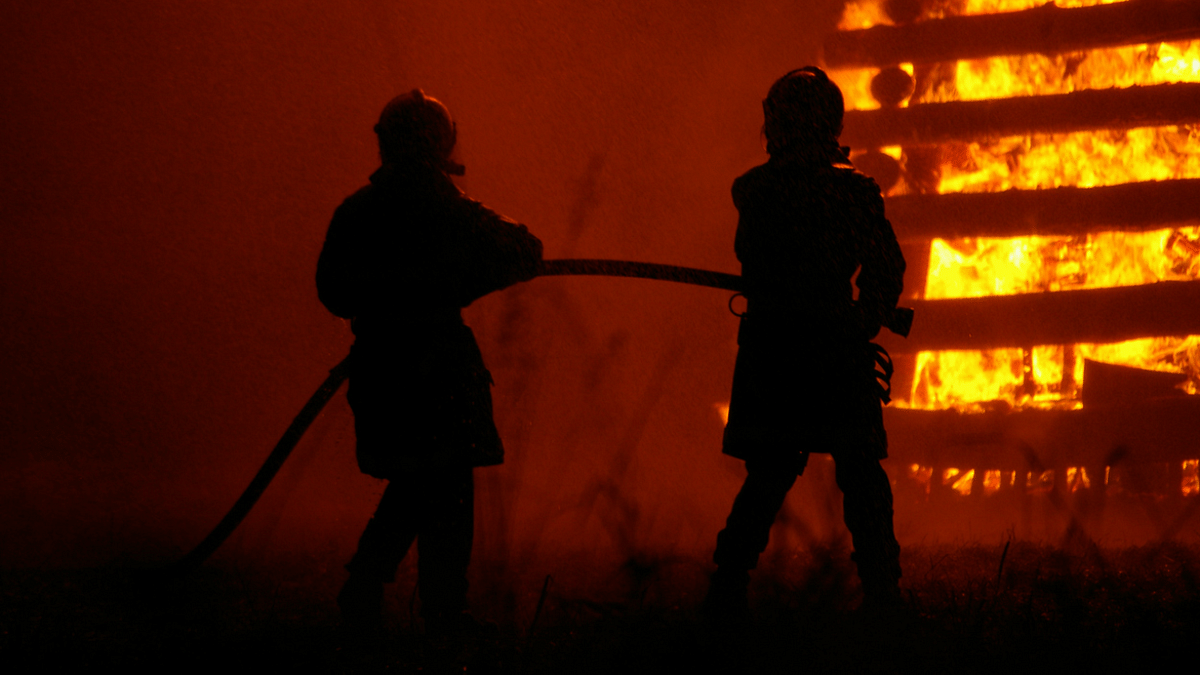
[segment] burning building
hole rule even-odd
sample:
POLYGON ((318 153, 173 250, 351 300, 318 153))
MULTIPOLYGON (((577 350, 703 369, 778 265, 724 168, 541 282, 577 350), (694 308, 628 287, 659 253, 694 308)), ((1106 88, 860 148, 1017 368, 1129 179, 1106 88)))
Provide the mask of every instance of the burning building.
POLYGON ((1105 5, 1086 0, 1036 6, 1031 0, 890 1, 848 5, 838 30, 825 41, 825 63, 847 97, 844 143, 851 146, 856 166, 875 177, 885 191, 888 214, 910 260, 905 303, 916 305, 918 318, 910 339, 885 342, 898 361, 891 408, 887 415, 899 509, 959 504, 982 513, 1017 513, 1025 535, 1045 536, 1070 523, 1096 534, 1113 535, 1114 500, 1131 506, 1163 536, 1179 532, 1200 501, 1197 467, 1200 448, 1200 165, 1200 1, 1133 0, 1105 5))

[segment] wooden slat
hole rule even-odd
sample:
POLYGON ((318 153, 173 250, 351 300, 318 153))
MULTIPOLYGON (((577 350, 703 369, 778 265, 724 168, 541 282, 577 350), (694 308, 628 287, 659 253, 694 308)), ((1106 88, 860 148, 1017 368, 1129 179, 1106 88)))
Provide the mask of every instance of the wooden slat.
POLYGON ((1094 188, 1067 187, 1043 190, 1014 190, 990 193, 960 193, 944 195, 906 195, 887 199, 886 212, 899 238, 904 241, 920 241, 934 238, 983 237, 1008 237, 1032 235, 1078 235, 1100 231, 1135 231, 1200 222, 1200 179, 1135 183, 1094 188))
POLYGON ((861 149, 893 145, 916 145, 1017 136, 1036 133, 1065 133, 1078 131, 1192 124, 1200 122, 1200 83, 1182 83, 1131 87, 1123 89, 1084 90, 1065 94, 910 105, 904 108, 846 112, 841 142, 855 149, 861 149))
POLYGON ((889 440, 889 458, 898 464, 920 464, 924 466, 1011 470, 1049 469, 1070 466, 1104 466, 1111 463, 1180 462, 1200 456, 1200 396, 1184 396, 1125 405, 1070 411, 1029 410, 1014 412, 999 411, 977 414, 885 408, 884 418, 889 440))

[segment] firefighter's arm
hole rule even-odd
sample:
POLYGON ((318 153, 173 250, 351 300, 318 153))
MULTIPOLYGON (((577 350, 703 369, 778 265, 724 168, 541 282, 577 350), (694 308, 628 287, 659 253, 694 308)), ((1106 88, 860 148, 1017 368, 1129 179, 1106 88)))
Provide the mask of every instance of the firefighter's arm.
POLYGON ((543 244, 525 226, 498 214, 478 203, 471 201, 466 205, 470 226, 467 230, 468 241, 464 243, 463 250, 469 252, 464 261, 467 266, 462 272, 473 287, 472 296, 478 297, 536 277, 543 255, 543 244))
POLYGON ((858 305, 861 311, 866 329, 873 335, 884 325, 897 334, 907 334, 911 319, 911 311, 897 310, 897 304, 903 289, 903 276, 906 264, 892 226, 884 216, 882 197, 876 187, 874 193, 866 200, 864 212, 866 225, 860 251, 861 270, 856 281, 859 291, 858 305))

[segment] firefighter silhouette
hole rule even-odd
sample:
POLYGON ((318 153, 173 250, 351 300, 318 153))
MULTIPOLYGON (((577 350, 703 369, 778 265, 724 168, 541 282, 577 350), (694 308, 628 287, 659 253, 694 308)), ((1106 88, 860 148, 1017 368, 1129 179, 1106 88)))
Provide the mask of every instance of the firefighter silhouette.
POLYGON ((886 363, 886 352, 870 343, 895 308, 901 292, 905 264, 875 182, 850 166, 847 150, 837 144, 845 108, 840 91, 818 67, 795 69, 774 83, 764 101, 764 134, 770 159, 736 179, 731 192, 740 216, 734 248, 741 263, 746 310, 742 317, 723 453, 744 460, 748 474, 716 543, 714 572, 704 608, 711 617, 745 613, 748 576, 768 542, 770 529, 786 495, 804 469, 810 452, 830 453, 836 465, 836 481, 844 496, 844 513, 865 598, 870 604, 898 601, 899 547, 894 536, 891 488, 880 462, 887 454, 880 399, 887 399, 875 363, 886 363))
POLYGON ((416 89, 387 103, 376 126, 382 163, 367 185, 345 200, 335 212, 318 263, 316 279, 319 298, 334 315, 350 319, 355 339, 350 358, 348 400, 354 414, 358 465, 364 473, 390 481, 375 512, 362 534, 338 603, 348 623, 378 626, 384 589, 415 540, 419 547, 418 586, 427 633, 452 633, 478 625, 466 610, 467 572, 473 537, 473 467, 501 464, 504 450, 492 417, 491 380, 471 329, 464 324, 460 310, 483 295, 535 277, 542 255, 542 243, 524 228, 466 197, 448 176, 465 172, 451 157, 457 130, 446 107, 416 89))

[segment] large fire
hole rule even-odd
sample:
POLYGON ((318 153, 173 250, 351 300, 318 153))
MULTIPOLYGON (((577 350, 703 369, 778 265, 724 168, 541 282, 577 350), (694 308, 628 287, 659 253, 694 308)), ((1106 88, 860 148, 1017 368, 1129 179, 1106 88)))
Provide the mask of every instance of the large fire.
MULTIPOLYGON (((927 300, 1148 284, 1160 281, 1200 278, 1200 227, 1184 227, 1147 232, 1100 232, 1077 237, 980 238, 932 241, 925 294, 927 300)), ((1093 187, 1131 182, 1200 177, 1200 127, 1182 126, 1023 136, 953 144, 940 148, 936 169, 938 193, 978 192, 1070 186, 1093 187)), ((1023 350, 921 352, 909 400, 900 404, 929 410, 952 407, 969 410, 998 399, 1016 407, 1078 407, 1084 359, 1189 374, 1192 393, 1200 376, 1200 338, 1149 338, 1112 345, 1045 345, 1023 350), (1026 372, 1031 370, 1036 387, 1031 389, 1026 372), (1074 369, 1064 380, 1064 362, 1074 369)), ((929 84, 913 96, 920 103, 1069 93, 1077 90, 1181 82, 1200 82, 1200 41, 1122 47, 1056 55, 1031 54, 957 62, 925 75, 929 84)), ((868 89, 875 70, 834 72, 851 109, 878 108, 868 89)), ((849 3, 839 28, 856 29, 889 22, 878 2, 849 3)), ((977 14, 1024 10, 1041 4, 1030 0, 969 0, 957 14, 977 14)), ((1101 2, 1058 2, 1060 7, 1078 7, 1101 2)), ((890 194, 901 194, 912 189, 901 182, 890 194)))
MULTIPOLYGON (((1099 232, 1071 237, 1030 236, 1007 239, 976 238, 932 241, 924 297, 931 300, 1136 285, 1200 278, 1200 227, 1177 227, 1145 232, 1099 232)), ((1125 183, 1200 177, 1200 126, 1190 125, 994 138, 944 145, 933 151, 932 182, 907 186, 902 178, 890 191, 891 195, 922 191, 944 193, 1045 189, 1063 186, 1096 187, 1125 183)), ((1080 408, 1085 359, 1189 375, 1186 390, 1194 394, 1200 381, 1200 336, 1147 338, 1115 344, 1036 345, 1026 349, 920 352, 908 400, 896 401, 902 407, 974 411, 996 408, 1080 408)), ((916 67, 900 64, 918 82, 913 104, 1071 93, 1077 90, 1200 81, 1200 41, 1136 45, 1053 55, 1031 54, 916 67)), ((925 17, 1021 11, 1042 4, 1042 0, 968 0, 925 11, 925 17)), ((869 91, 876 69, 831 72, 845 94, 848 109, 868 110, 880 107, 869 91)), ((850 30, 891 23, 880 1, 848 3, 839 29, 850 30)), ((965 494, 971 490, 974 470, 946 469, 936 477, 928 467, 911 466, 911 477, 928 485, 934 479, 965 494)), ((1019 478, 988 470, 981 483, 986 494, 1019 478)), ((1196 460, 1184 462, 1184 494, 1199 494, 1196 460)), ((1099 478, 1078 469, 1068 469, 1067 484, 1074 490, 1099 478)), ((929 155, 912 159, 899 147, 882 149, 902 163, 930 162, 929 155)), ((1078 7, 1108 2, 1059 0, 1059 7, 1078 7)), ((1030 474, 1023 477, 1030 487, 1046 478, 1030 474)))

